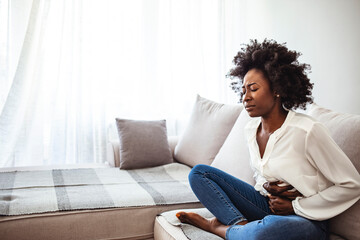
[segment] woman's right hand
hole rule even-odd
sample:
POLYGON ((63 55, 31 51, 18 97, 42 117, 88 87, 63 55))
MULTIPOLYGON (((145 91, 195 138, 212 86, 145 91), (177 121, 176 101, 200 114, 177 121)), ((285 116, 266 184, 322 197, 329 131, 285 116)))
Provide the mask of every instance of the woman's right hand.
POLYGON ((281 184, 285 183, 281 181, 276 181, 274 182, 265 182, 263 185, 264 189, 269 193, 274 196, 278 196, 286 198, 292 200, 297 199, 295 198, 303 195, 298 191, 288 191, 294 188, 293 187, 292 185, 280 186, 277 185, 281 184))

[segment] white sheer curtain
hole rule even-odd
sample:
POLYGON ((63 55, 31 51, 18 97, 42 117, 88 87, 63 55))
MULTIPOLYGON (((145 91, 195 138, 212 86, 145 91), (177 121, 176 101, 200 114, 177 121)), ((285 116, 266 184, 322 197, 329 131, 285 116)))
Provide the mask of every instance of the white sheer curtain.
MULTIPOLYGON (((87 163, 101 163, 106 161, 105 150, 108 125, 113 123, 115 117, 142 119, 153 119, 168 118, 169 134, 178 134, 175 123, 189 114, 197 93, 212 99, 225 102, 236 102, 225 76, 233 56, 246 38, 241 15, 241 2, 236 0, 221 1, 209 0, 178 1, 132 0, 33 0, 24 40, 14 76, 10 76, 8 67, 1 67, 1 85, 0 92, 3 100, 0 105, 0 167, 35 165, 87 163)), ((2 34, 0 38, 1 50, 5 49, 11 38, 8 31, 0 28, 2 34)), ((1 0, 0 18, 7 19, 5 13, 11 14, 3 6, 11 10, 11 1, 1 0)), ((1 54, 1 61, 8 62, 9 53, 1 54)))

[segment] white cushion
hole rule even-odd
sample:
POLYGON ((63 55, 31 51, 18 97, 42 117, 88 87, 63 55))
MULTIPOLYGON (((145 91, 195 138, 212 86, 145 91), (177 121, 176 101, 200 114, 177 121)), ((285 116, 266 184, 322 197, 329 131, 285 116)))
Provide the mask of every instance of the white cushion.
POLYGON ((197 164, 205 164, 210 165, 221 147, 232 128, 243 107, 240 105, 235 105, 217 103, 201 97, 198 94, 189 122, 176 147, 174 155, 177 161, 194 167, 197 164))
MULTIPOLYGON (((351 114, 339 113, 319 106, 313 103, 308 114, 324 124, 328 128, 333 139, 350 159, 360 173, 360 116, 351 114)), ((330 220, 330 231, 346 239, 360 239, 359 235, 360 223, 359 219, 360 213, 360 200, 343 213, 330 220)))
POLYGON ((239 116, 232 129, 211 165, 212 166, 222 170, 254 186, 255 182, 253 176, 254 173, 250 166, 250 156, 247 142, 244 131, 244 127, 251 118, 246 111, 242 111, 239 116))

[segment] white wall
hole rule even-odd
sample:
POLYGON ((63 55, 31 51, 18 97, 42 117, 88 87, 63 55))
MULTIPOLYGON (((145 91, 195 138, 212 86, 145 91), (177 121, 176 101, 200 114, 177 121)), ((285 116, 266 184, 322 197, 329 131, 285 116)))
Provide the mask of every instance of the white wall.
POLYGON ((360 114, 360 16, 360 0, 354 0, 247 0, 246 9, 242 9, 242 13, 246 15, 247 37, 261 40, 265 38, 272 38, 280 42, 286 42, 289 49, 296 50, 304 53, 300 58, 300 62, 304 62, 310 64, 312 68, 312 72, 309 76, 314 85, 313 95, 315 102, 322 106, 327 107, 342 112, 360 114))

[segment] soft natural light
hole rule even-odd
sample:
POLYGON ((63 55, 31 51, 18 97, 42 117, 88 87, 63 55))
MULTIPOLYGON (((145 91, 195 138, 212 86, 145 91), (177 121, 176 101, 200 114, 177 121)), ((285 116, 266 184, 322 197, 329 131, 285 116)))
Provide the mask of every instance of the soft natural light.
MULTIPOLYGON (((231 42, 239 38, 240 32, 231 33, 231 28, 242 23, 233 21, 232 9, 235 1, 158 1, 136 0, 49 1, 33 0, 31 7, 30 16, 27 23, 26 32, 16 69, 15 76, 11 81, 13 85, 9 94, 2 89, 1 94, 4 105, 1 122, 7 138, 1 144, 8 150, 2 153, 1 166, 10 166, 106 162, 106 142, 114 133, 114 117, 137 119, 167 119, 168 131, 169 136, 181 134, 181 124, 188 118, 197 94, 219 101, 236 103, 236 95, 232 93, 225 75, 229 69, 234 50, 240 44, 231 42)), ((5 48, 7 41, 2 37, 1 48, 5 48)), ((3 70, 1 78, 2 82, 6 79, 3 70)), ((1 17, 7 12, 2 8, 1 17)), ((6 56, 2 54, 1 59, 6 61, 6 56)))

